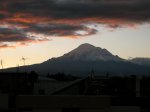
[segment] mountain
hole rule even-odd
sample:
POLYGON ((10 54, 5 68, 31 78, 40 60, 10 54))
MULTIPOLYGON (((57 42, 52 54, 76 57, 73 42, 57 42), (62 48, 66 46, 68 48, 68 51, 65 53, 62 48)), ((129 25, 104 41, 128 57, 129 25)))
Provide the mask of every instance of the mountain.
MULTIPOLYGON (((40 74, 47 75, 48 73, 52 74, 51 73, 65 72, 66 74, 70 74, 80 76, 86 76, 90 74, 92 69, 94 69, 95 74, 99 75, 108 73, 114 75, 118 75, 122 74, 127 75, 133 74, 140 75, 144 74, 145 75, 150 74, 150 66, 146 65, 140 65, 127 60, 123 59, 118 56, 116 56, 109 52, 108 50, 100 48, 101 47, 96 47, 92 45, 86 43, 81 45, 75 49, 57 58, 52 58, 42 63, 19 68, 20 71, 25 71, 25 70, 29 71, 33 71, 33 70, 39 73, 40 74)), ((16 68, 10 68, 5 71, 15 71, 18 69, 16 68)))
POLYGON ((150 65, 150 58, 137 57, 137 58, 130 59, 129 61, 136 64, 143 65, 150 65))
POLYGON ((114 61, 122 61, 122 59, 117 56, 112 55, 110 52, 105 49, 104 49, 97 47, 94 46, 86 43, 87 44, 83 44, 81 45, 77 48, 68 53, 63 55, 61 58, 63 59, 75 61, 111 61, 109 60, 114 61))

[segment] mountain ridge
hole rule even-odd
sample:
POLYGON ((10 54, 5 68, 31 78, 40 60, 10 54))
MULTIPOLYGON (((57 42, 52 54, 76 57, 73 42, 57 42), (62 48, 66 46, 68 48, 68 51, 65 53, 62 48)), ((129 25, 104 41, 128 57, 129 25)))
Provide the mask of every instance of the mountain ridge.
POLYGON ((138 57, 134 58, 133 58, 129 60, 130 62, 141 65, 150 65, 150 58, 138 57))
MULTIPOLYGON (((150 74, 150 66, 146 65, 140 65, 127 60, 123 59, 118 56, 116 56, 111 53, 106 49, 101 49, 103 48, 92 46, 94 45, 88 44, 87 43, 81 45, 75 49, 57 58, 52 58, 42 63, 38 64, 36 64, 24 67, 19 67, 20 71, 25 71, 25 69, 28 69, 28 72, 33 71, 33 70, 39 73, 39 74, 43 74, 45 75, 49 73, 53 73, 64 72, 68 74, 71 74, 79 76, 86 76, 90 74, 92 68, 94 68, 95 73, 99 75, 102 74, 109 73, 115 75, 121 74, 128 75, 134 74, 139 75, 145 74, 144 75, 150 74)), ((16 68, 11 68, 6 70, 7 71, 11 71, 9 70, 15 71, 16 68)))
MULTIPOLYGON (((103 49, 99 47, 96 47, 90 44, 86 43, 81 45, 80 46, 73 50, 67 53, 62 56, 58 57, 59 58, 66 60, 79 61, 109 61, 107 60, 114 61, 123 61, 123 59, 119 58, 121 57, 115 56, 106 49, 103 49)), ((54 59, 56 59, 55 57, 54 59)))

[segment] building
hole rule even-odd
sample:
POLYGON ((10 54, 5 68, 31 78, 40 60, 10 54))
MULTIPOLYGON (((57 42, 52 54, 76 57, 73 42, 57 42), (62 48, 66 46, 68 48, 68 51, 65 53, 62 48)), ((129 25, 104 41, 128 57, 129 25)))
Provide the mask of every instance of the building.
POLYGON ((141 77, 141 78, 133 76, 127 77, 116 77, 94 76, 94 78, 89 77, 72 81, 62 82, 64 81, 57 81, 51 78, 41 77, 37 78, 37 73, 33 72, 29 74, 25 73, 0 73, 0 111, 9 112, 67 112, 150 112, 150 95, 147 93, 150 93, 150 77, 141 77))

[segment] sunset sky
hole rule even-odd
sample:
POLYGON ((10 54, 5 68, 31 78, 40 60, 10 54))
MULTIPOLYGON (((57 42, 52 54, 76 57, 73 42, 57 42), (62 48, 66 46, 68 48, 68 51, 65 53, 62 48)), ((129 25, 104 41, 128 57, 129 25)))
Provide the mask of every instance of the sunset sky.
POLYGON ((98 47, 105 48, 115 55, 118 55, 123 58, 127 59, 130 57, 150 57, 150 0, 0 0, 0 59, 2 59, 4 67, 11 67, 19 65, 22 66, 24 62, 20 59, 23 57, 27 58, 26 64, 30 64, 39 63, 51 58, 60 56, 66 53, 75 48, 81 44, 85 43, 89 43, 94 45, 98 47))

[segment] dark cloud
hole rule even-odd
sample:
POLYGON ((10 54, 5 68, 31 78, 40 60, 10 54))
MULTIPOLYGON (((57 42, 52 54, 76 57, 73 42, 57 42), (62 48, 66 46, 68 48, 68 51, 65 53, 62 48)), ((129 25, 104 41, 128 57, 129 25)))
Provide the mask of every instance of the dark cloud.
POLYGON ((16 42, 29 40, 25 37, 27 36, 23 33, 21 33, 21 31, 13 29, 13 30, 6 28, 0 28, 0 42, 16 42))
POLYGON ((99 18, 97 17, 104 18, 110 18, 108 19, 120 18, 131 21, 140 21, 149 20, 150 14, 150 1, 148 0, 102 0, 77 0, 79 1, 71 0, 28 0, 24 1, 21 1, 11 2, 7 5, 9 6, 8 10, 13 13, 19 12, 22 13, 30 13, 30 14, 43 17, 43 16, 50 17, 57 19, 61 19, 63 18, 68 19, 72 19, 91 18, 99 18))
POLYGON ((114 28, 118 28, 125 25, 131 26, 131 24, 135 24, 149 23, 150 19, 150 0, 0 0, 0 24, 9 25, 5 29, 0 26, 0 43, 7 42, 19 42, 23 41, 25 42, 31 40, 31 42, 39 40, 39 41, 44 40, 50 40, 42 36, 40 39, 36 34, 39 34, 47 36, 73 37, 92 35, 96 33, 98 30, 88 27, 88 24, 95 23, 101 24, 105 24, 110 27, 114 28), (10 26, 14 26, 14 28, 10 28, 10 26), (34 36, 32 35, 30 34, 34 34, 34 36))
POLYGON ((83 25, 76 25, 60 24, 54 24, 50 23, 52 24, 40 24, 32 25, 29 27, 23 30, 25 31, 33 33, 42 34, 46 35, 49 36, 47 35, 58 36, 65 36, 63 37, 68 36, 82 36, 95 34, 97 31, 97 30, 90 28, 87 27, 83 25), (76 32, 78 31, 83 31, 86 33, 84 34, 80 34, 76 32))
POLYGON ((5 15, 1 14, 0 15, 0 19, 6 18, 5 17, 5 15))
POLYGON ((34 43, 44 41, 47 39, 43 37, 42 39, 33 37, 29 35, 27 35, 27 33, 21 30, 16 29, 12 28, 11 29, 9 28, 0 28, 0 48, 4 48, 7 47, 5 48, 11 47, 15 47, 17 45, 23 45, 24 42, 24 45, 27 45, 29 43, 34 43), (25 44, 26 42, 27 44, 25 44))

